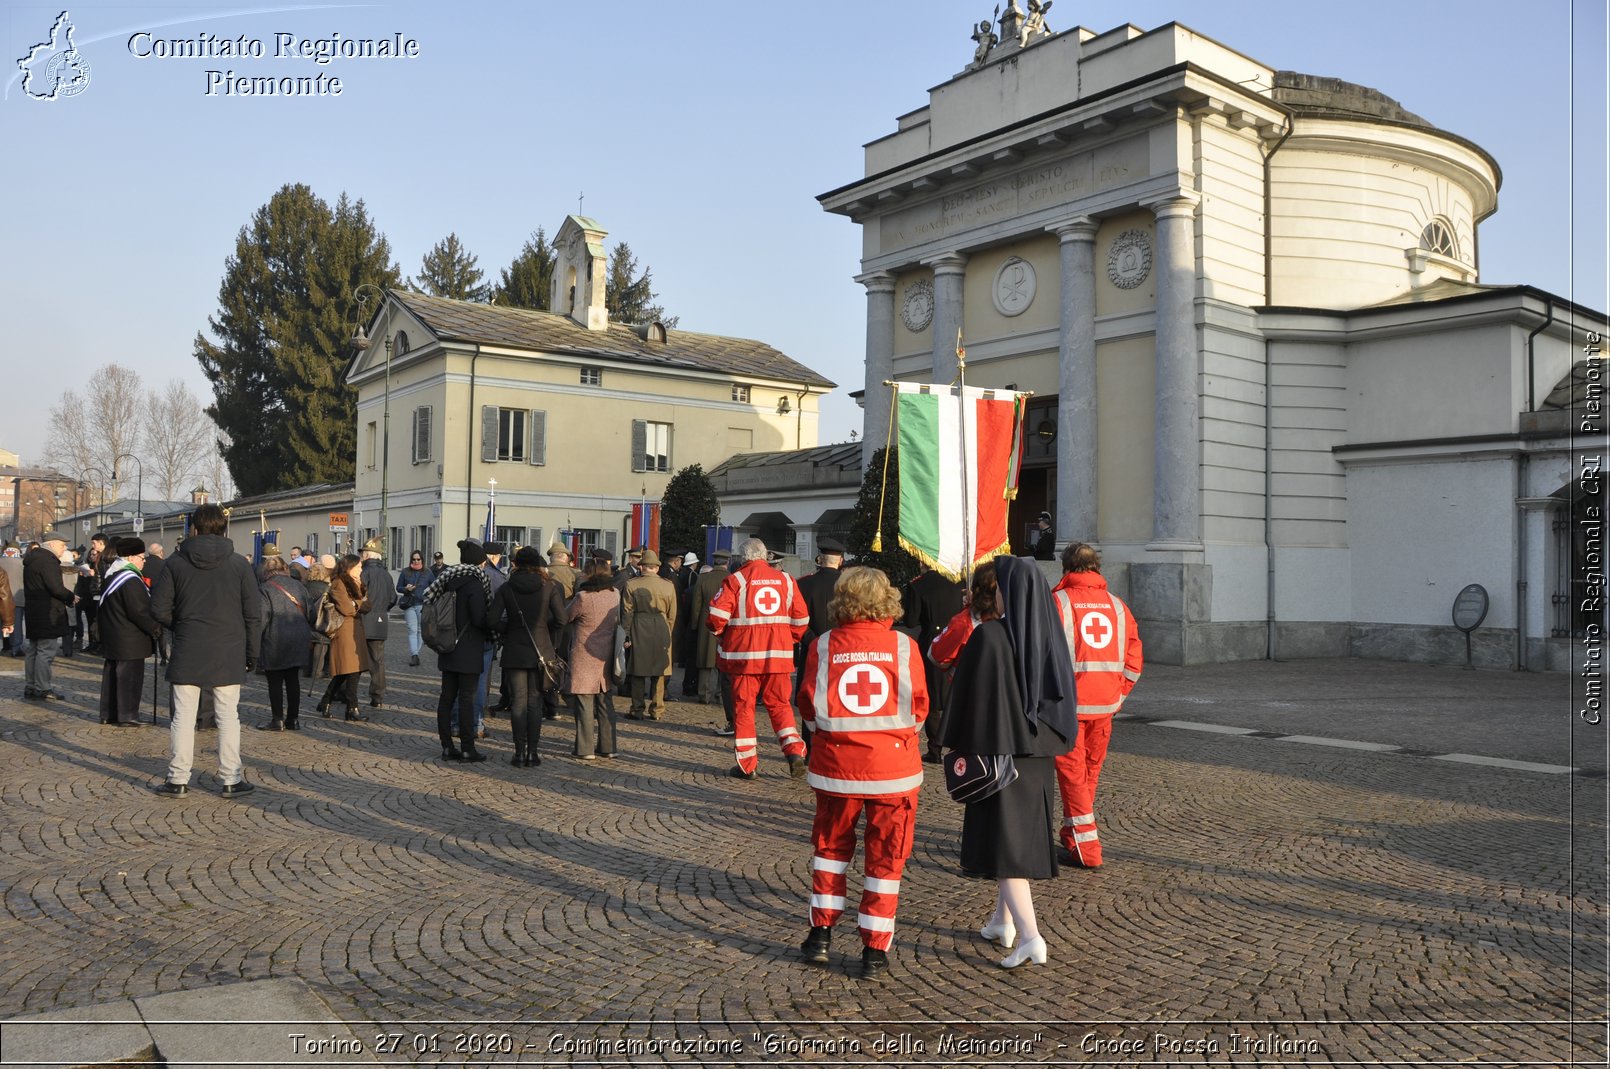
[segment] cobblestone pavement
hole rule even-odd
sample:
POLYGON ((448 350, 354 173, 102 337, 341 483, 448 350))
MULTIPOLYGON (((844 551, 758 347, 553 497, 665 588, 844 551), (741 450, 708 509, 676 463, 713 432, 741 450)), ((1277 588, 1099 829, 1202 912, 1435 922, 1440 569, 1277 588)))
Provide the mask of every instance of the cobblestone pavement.
MULTIPOLYGON (((1007 972, 976 932, 993 902, 993 886, 957 874, 960 816, 935 772, 924 789, 888 979, 867 985, 852 975, 860 951, 850 920, 840 923, 830 968, 801 965, 795 949, 807 926, 811 791, 788 777, 775 744, 764 745, 760 779, 729 780, 730 741, 712 735, 720 710, 676 702, 662 723, 621 722, 621 758, 582 763, 566 757, 574 732, 565 720, 545 727, 541 769, 511 769, 507 719, 489 720, 491 762, 471 767, 441 762, 434 732, 435 673, 406 667, 400 640, 391 641, 389 707, 363 725, 305 715, 302 733, 243 732, 251 796, 234 802, 217 796, 212 736, 202 734, 192 793, 178 801, 153 794, 165 770, 166 730, 101 727, 95 720, 99 660, 58 661, 62 704, 21 701, 20 660, 0 659, 0 881, 0 1018, 275 976, 305 981, 390 1063, 886 1063, 1275 1064, 1564 1064, 1605 1059, 1605 736, 1575 717, 1566 678, 1351 661, 1149 669, 1115 734, 1098 804, 1108 865, 1034 885, 1051 961, 1007 972), (1453 752, 1576 769, 1549 773, 1438 760, 1453 752), (1301 738, 1339 739, 1396 749, 1301 743, 1301 738)), ((266 720, 264 688, 255 680, 243 705, 248 725, 266 720)))

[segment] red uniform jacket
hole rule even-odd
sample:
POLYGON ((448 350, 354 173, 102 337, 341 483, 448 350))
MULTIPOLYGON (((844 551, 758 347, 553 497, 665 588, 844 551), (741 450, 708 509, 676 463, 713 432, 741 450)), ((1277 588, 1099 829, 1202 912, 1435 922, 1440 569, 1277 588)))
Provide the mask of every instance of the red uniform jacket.
POLYGON ((1143 665, 1142 644, 1134 618, 1127 605, 1108 591, 1105 579, 1097 572, 1066 573, 1052 592, 1074 666, 1079 717, 1088 718, 1115 714, 1140 677, 1143 665))
POLYGON ((751 561, 728 576, 710 605, 707 620, 708 628, 720 638, 716 664, 722 671, 732 675, 791 674, 794 669, 794 643, 803 636, 809 624, 809 610, 794 578, 759 560, 751 561))
POLYGON ((929 700, 921 657, 916 641, 891 628, 892 620, 849 623, 836 627, 810 644, 797 702, 800 713, 812 735, 807 783, 821 793, 874 799, 916 793, 923 782, 922 747, 918 727, 928 716, 929 700))
POLYGON ((941 669, 949 669, 955 664, 978 622, 969 609, 965 608, 952 617, 945 627, 935 637, 929 647, 928 656, 941 669))

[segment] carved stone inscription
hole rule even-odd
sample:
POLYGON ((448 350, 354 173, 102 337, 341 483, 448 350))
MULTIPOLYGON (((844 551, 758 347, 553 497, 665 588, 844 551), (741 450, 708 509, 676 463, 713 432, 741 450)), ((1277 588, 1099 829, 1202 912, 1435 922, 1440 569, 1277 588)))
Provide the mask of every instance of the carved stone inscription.
POLYGON ((1093 193, 1139 180, 1149 175, 1147 142, 1138 138, 1060 159, 1038 162, 1011 172, 945 187, 939 198, 885 215, 880 222, 880 246, 883 253, 920 244, 1043 209, 1070 204, 1093 193))

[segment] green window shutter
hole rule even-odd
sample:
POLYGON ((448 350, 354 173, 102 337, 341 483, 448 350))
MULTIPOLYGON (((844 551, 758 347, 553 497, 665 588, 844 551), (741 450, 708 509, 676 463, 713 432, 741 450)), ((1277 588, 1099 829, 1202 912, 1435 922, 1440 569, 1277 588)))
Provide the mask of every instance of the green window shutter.
POLYGON ((413 459, 414 463, 428 462, 431 458, 432 410, 431 406, 417 406, 414 412, 413 445, 413 459))
POLYGON ((485 462, 493 462, 497 461, 499 432, 499 409, 495 406, 482 406, 482 432, 481 459, 485 462))
POLYGON ((531 410, 530 415, 530 448, 528 452, 529 462, 534 465, 545 465, 546 412, 542 410, 531 410))

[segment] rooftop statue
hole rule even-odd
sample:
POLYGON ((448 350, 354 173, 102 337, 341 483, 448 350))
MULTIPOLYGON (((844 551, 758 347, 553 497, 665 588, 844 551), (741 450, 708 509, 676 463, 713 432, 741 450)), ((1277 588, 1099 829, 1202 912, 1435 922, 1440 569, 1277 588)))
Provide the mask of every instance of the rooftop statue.
POLYGON ((1045 22, 1045 16, 1055 0, 1044 0, 1044 4, 1037 0, 1028 0, 1029 12, 1018 33, 1020 47, 1026 47, 1034 37, 1050 35, 1051 31, 1045 22))
MULTIPOLYGON (((978 23, 972 38, 977 44, 970 69, 978 68, 985 63, 992 49, 999 43, 999 39, 993 31, 993 16, 991 20, 983 20, 978 23)), ((995 15, 999 14, 999 5, 995 6, 995 15)))

